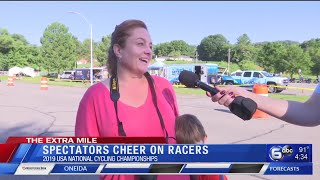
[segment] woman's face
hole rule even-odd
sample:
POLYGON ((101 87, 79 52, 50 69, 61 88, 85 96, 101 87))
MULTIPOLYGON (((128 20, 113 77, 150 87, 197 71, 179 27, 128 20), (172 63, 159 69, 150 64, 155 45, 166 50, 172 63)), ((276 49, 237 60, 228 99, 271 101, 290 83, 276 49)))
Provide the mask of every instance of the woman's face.
POLYGON ((131 29, 130 35, 127 39, 125 45, 126 46, 122 48, 120 47, 116 48, 116 53, 118 57, 120 62, 119 61, 120 66, 136 74, 143 74, 148 71, 148 67, 152 59, 152 44, 151 39, 149 33, 146 29, 142 28, 136 28, 132 30, 131 29))

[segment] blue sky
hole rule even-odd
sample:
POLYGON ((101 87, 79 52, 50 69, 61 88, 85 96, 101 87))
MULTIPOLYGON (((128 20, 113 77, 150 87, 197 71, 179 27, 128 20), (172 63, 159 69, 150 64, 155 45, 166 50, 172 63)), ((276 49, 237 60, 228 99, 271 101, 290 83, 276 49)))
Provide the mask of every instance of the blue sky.
POLYGON ((248 34, 252 42, 272 41, 281 40, 291 40, 301 42, 314 38, 320 38, 320 2, 244 2, 219 2, 215 1, 209 2, 172 2, 168 1, 146 2, 139 1, 127 2, 123 1, 119 2, 104 1, 96 2, 83 1, 77 2, 22 2, 9 2, 0 1, 0 28, 5 28, 9 30, 9 33, 16 33, 24 35, 30 43, 40 45, 40 39, 46 27, 52 22, 57 21, 66 25, 71 33, 77 37, 81 41, 86 38, 90 38, 90 32, 89 25, 78 15, 66 13, 69 11, 77 11, 84 15, 93 24, 93 35, 94 41, 100 41, 102 36, 111 34, 116 25, 127 19, 140 19, 146 22, 154 44, 176 40, 184 40, 188 43, 194 45, 198 45, 204 37, 220 33, 224 35, 231 43, 235 43, 238 37, 244 33, 248 34))

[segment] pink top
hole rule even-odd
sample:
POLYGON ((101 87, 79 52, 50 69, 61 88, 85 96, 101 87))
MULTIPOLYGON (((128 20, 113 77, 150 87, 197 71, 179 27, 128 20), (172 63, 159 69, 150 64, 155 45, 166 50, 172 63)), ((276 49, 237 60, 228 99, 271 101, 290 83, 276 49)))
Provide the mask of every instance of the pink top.
MULTIPOLYGON (((75 136, 102 137, 118 137, 118 126, 113 102, 110 98, 110 90, 102 83, 98 83, 89 88, 84 95, 79 105, 76 122, 75 131, 75 136)), ((150 88, 149 89, 147 98, 144 104, 137 108, 125 104, 118 100, 118 115, 120 120, 123 124, 124 129, 128 137, 157 137, 161 136, 165 137, 165 133, 162 129, 157 112, 152 100, 152 96, 150 88)), ((175 93, 170 83, 166 79, 156 76, 152 76, 154 80, 155 84, 158 103, 158 106, 163 118, 169 137, 174 137, 175 137, 174 126, 176 116, 179 114, 175 93)), ((111 175, 109 176, 104 176, 104 179, 129 180, 134 180, 134 175, 111 175)), ((189 179, 189 176, 164 176, 158 176, 158 180, 171 179, 189 179)), ((168 143, 177 143, 171 138, 170 138, 168 143)))

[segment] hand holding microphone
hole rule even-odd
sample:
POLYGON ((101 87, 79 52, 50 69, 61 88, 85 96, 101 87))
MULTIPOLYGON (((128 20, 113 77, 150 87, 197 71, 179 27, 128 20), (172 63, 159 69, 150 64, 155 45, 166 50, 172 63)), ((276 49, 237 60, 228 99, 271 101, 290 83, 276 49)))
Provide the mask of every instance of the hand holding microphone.
MULTIPOLYGON (((239 117, 244 120, 250 120, 255 112, 257 108, 257 104, 251 99, 240 96, 236 96, 229 106, 229 108, 231 112, 239 117)), ((185 70, 181 72, 179 76, 179 80, 180 82, 188 87, 198 87, 208 92, 213 96, 220 92, 219 90, 208 85, 200 81, 197 75, 193 72, 185 70)))

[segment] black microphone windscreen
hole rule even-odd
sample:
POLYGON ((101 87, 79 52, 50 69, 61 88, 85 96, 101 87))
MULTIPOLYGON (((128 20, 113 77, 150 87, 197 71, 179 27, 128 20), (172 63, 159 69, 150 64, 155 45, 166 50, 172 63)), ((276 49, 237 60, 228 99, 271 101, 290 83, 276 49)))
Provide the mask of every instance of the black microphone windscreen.
POLYGON ((195 87, 197 80, 199 80, 199 79, 198 75, 190 71, 184 70, 179 74, 179 81, 184 85, 188 87, 195 87))

